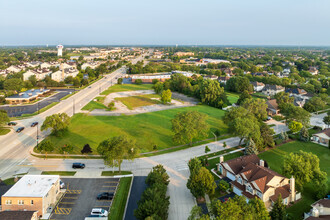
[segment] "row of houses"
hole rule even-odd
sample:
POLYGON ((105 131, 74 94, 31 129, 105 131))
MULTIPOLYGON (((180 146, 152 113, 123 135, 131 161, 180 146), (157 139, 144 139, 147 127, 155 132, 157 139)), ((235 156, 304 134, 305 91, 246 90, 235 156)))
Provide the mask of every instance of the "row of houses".
POLYGON ((144 83, 152 83, 153 80, 157 80, 161 82, 163 82, 167 80, 168 79, 170 79, 172 74, 181 74, 187 77, 191 78, 194 74, 194 73, 182 71, 173 71, 168 73, 154 74, 139 74, 131 76, 131 80, 134 84, 136 81, 137 80, 141 80, 143 84, 144 83))

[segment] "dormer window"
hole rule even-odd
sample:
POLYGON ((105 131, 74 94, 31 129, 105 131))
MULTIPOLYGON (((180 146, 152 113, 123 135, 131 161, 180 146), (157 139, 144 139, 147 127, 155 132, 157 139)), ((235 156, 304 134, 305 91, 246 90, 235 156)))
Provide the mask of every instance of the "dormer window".
POLYGON ((247 185, 246 190, 252 194, 253 194, 253 190, 251 186, 249 185, 247 185))

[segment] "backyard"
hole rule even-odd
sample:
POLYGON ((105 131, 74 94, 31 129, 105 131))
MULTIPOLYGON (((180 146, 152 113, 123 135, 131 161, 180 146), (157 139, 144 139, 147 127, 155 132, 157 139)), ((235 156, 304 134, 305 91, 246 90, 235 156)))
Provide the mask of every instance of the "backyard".
MULTIPOLYGON (((326 172, 328 176, 328 184, 330 188, 330 165, 329 167, 330 161, 330 150, 327 148, 320 145, 309 142, 294 141, 289 143, 284 144, 278 147, 259 154, 258 156, 262 159, 266 160, 271 169, 281 174, 284 156, 292 152, 296 152, 300 150, 307 152, 311 152, 319 157, 320 161, 320 166, 321 170, 326 172)), ((313 184, 306 184, 302 193, 302 200, 296 204, 288 208, 288 212, 294 216, 294 219, 301 219, 304 212, 308 212, 310 209, 310 205, 317 200, 315 197, 317 189, 313 184)))
MULTIPOLYGON (((173 133, 171 130, 171 121, 178 112, 189 111, 187 110, 197 111, 208 115, 207 123, 210 125, 211 131, 219 130, 221 134, 225 134, 227 131, 227 127, 222 120, 225 111, 219 109, 203 105, 198 105, 198 106, 178 108, 134 115, 110 116, 89 116, 85 114, 77 114, 73 116, 67 132, 62 137, 48 136, 45 140, 51 140, 56 147, 54 153, 59 153, 62 146, 69 145, 73 146, 73 150, 69 153, 74 154, 79 154, 84 145, 88 143, 93 150, 93 154, 97 154, 96 149, 100 142, 107 138, 120 135, 127 135, 136 140, 137 146, 141 148, 141 152, 148 152, 152 151, 155 145, 158 150, 176 146, 172 139, 173 133)), ((214 137, 210 131, 209 138, 213 138, 214 137)))

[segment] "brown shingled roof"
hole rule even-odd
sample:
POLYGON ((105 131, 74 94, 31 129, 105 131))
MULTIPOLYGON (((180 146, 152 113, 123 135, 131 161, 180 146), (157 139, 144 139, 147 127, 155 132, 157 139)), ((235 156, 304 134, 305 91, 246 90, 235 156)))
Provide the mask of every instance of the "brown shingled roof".
POLYGON ((322 199, 316 202, 311 206, 313 206, 317 204, 319 204, 323 206, 324 207, 330 208, 330 199, 322 199))
POLYGON ((250 163, 254 163, 255 164, 259 163, 260 160, 257 155, 253 154, 253 155, 242 156, 237 158, 232 159, 225 162, 223 163, 226 164, 232 169, 235 174, 236 175, 242 171, 242 169, 250 163))
POLYGON ((35 212, 36 211, 4 211, 0 212, 0 219, 11 220, 31 220, 32 217, 35 212))
POLYGON ((280 187, 279 187, 275 189, 275 194, 269 198, 271 199, 269 200, 272 200, 274 203, 278 198, 280 194, 283 200, 284 199, 290 196, 290 187, 288 183, 287 185, 280 187))
POLYGON ((323 130, 316 133, 314 134, 318 134, 322 133, 328 136, 329 138, 330 136, 330 128, 323 130))

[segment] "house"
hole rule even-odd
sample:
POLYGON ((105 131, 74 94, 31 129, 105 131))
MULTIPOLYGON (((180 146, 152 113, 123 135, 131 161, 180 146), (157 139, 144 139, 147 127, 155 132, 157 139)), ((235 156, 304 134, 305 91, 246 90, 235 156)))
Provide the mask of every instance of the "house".
POLYGON ((218 78, 218 81, 221 83, 226 84, 226 82, 232 77, 228 76, 222 76, 218 78))
POLYGON ((0 219, 9 220, 36 220, 40 219, 38 217, 37 211, 4 211, 0 212, 0 219))
POLYGON ((289 68, 285 68, 284 70, 283 68, 282 75, 284 77, 288 77, 290 75, 291 71, 289 68))
POLYGON ((79 74, 79 71, 77 69, 73 68, 67 68, 65 69, 59 70, 51 74, 51 79, 58 82, 63 81, 64 81, 64 79, 70 76, 74 78, 75 77, 79 74))
POLYGON ((32 62, 27 62, 26 65, 28 67, 32 67, 33 68, 37 67, 43 63, 39 61, 30 61, 32 62))
POLYGON ((61 65, 57 62, 45 62, 41 64, 40 63, 40 68, 47 68, 54 67, 58 67, 61 65))
POLYGON ((205 75, 207 76, 203 76, 203 80, 204 79, 217 80, 218 78, 218 76, 214 75, 205 75))
POLYGON ((278 107, 278 105, 276 99, 269 99, 271 100, 267 100, 266 105, 267 103, 268 108, 267 106, 267 111, 268 115, 275 115, 279 114, 279 110, 280 111, 278 107))
POLYGON ((221 175, 230 179, 230 183, 235 194, 245 197, 247 201, 253 198, 259 198, 264 202, 267 209, 271 209, 274 203, 281 194, 281 196, 285 205, 300 199, 300 193, 297 193, 295 189, 295 179, 292 177, 289 179, 271 170, 265 166, 266 162, 258 158, 258 155, 246 155, 248 156, 243 156, 224 162, 223 160, 223 156, 220 156, 220 163, 216 166, 221 175))
POLYGON ((266 84, 263 90, 262 89, 262 93, 268 96, 273 96, 278 93, 280 92, 284 92, 285 90, 285 88, 281 86, 275 85, 266 84))
POLYGON ((304 219, 307 220, 327 219, 330 219, 330 199, 321 199, 311 205, 312 208, 309 213, 304 213, 304 219))
POLYGON ((24 69, 20 68, 17 66, 11 65, 13 66, 11 66, 6 69, 7 71, 8 72, 13 73, 17 73, 23 70, 24 69))
POLYGON ((174 53, 174 56, 182 57, 183 56, 194 56, 194 53, 192 52, 178 52, 174 53))
POLYGON ((251 84, 253 85, 254 91, 258 92, 262 91, 265 86, 265 84, 261 82, 252 82, 251 84))
POLYGON ((326 128, 328 129, 323 130, 312 135, 312 141, 319 144, 326 146, 330 145, 329 144, 330 136, 330 128, 326 128))
POLYGON ((133 84, 137 79, 142 79, 140 80, 144 83, 152 83, 152 81, 156 79, 157 80, 161 82, 165 82, 166 80, 171 78, 171 75, 169 74, 165 74, 159 75, 161 74, 155 75, 147 75, 137 74, 139 75, 134 75, 131 77, 132 81, 133 84))
POLYGON ((318 70, 316 67, 309 67, 308 73, 309 72, 313 75, 317 75, 319 71, 318 70))
POLYGON ((38 216, 42 216, 48 212, 49 212, 50 208, 54 208, 56 203, 60 196, 60 179, 58 175, 25 175, 1 197, 2 210, 9 211, 20 211, 24 210, 29 211, 37 211, 38 216))
POLYGON ((92 69, 94 69, 99 66, 99 63, 95 62, 90 62, 82 64, 81 69, 84 70, 88 67, 92 69))
POLYGON ((24 81, 29 79, 29 77, 35 75, 37 80, 43 80, 44 78, 52 73, 52 71, 51 71, 47 68, 42 68, 44 69, 30 70, 26 71, 28 72, 23 73, 23 79, 24 81))

